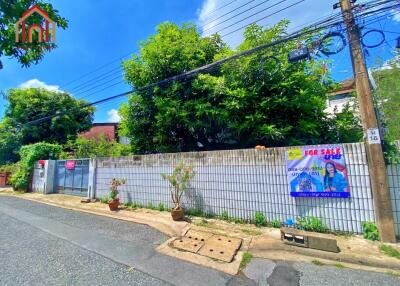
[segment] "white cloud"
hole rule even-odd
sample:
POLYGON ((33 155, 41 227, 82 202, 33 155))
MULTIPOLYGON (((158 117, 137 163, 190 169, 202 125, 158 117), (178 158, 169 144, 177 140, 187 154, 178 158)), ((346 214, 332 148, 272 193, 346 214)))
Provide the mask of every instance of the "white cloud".
POLYGON ((59 88, 59 86, 57 85, 49 85, 37 79, 31 79, 19 85, 19 88, 43 88, 51 91, 55 91, 62 92, 59 88))
POLYGON ((108 122, 120 122, 120 118, 121 119, 118 113, 118 110, 114 109, 112 109, 107 112, 108 118, 108 122))
POLYGON ((393 19, 392 17, 393 21, 400 22, 400 14, 397 10, 396 12, 392 13, 393 15, 393 19))

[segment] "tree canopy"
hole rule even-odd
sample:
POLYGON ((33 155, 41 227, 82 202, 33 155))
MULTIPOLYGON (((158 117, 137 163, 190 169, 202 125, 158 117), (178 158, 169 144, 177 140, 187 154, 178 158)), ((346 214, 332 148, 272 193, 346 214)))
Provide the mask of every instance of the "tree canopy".
MULTIPOLYGON (((22 66, 27 67, 33 64, 37 64, 43 57, 48 50, 41 45, 33 45, 28 48, 24 48, 17 45, 15 41, 15 24, 27 9, 36 4, 47 13, 52 20, 56 22, 57 27, 64 29, 68 28, 68 23, 66 19, 60 16, 57 10, 53 8, 52 4, 46 2, 41 0, 0 0, 0 58, 2 55, 15 58, 20 62, 22 66)), ((44 20, 40 15, 32 14, 27 20, 27 24, 41 24, 44 20)), ((57 45, 53 45, 51 47, 53 48, 57 45)))
POLYGON ((391 141, 400 140, 400 97, 399 93, 400 89, 400 55, 398 55, 389 62, 386 69, 379 69, 372 72, 377 85, 377 89, 375 95, 379 102, 380 111, 383 113, 383 122, 388 131, 386 138, 391 141))
MULTIPOLYGON (((338 129, 334 118, 328 118, 324 112, 327 92, 333 87, 333 82, 328 78, 324 80, 321 63, 315 60, 289 63, 287 59, 288 52, 297 47, 295 42, 288 43, 228 62, 218 69, 201 74, 194 78, 165 85, 142 92, 135 92, 120 109, 122 134, 130 137, 133 151, 141 153, 152 152, 169 152, 199 150, 208 150, 253 147, 257 145, 273 146, 330 143, 336 142, 338 129)), ((195 26, 186 24, 180 27, 170 23, 164 23, 157 27, 157 33, 141 43, 139 54, 133 55, 131 59, 124 62, 123 66, 127 82, 138 88, 195 68, 244 50, 275 41, 285 34, 289 22, 281 21, 272 28, 266 29, 256 25, 249 26, 244 33, 244 40, 237 50, 232 50, 216 35, 203 38, 197 33, 195 26)))
POLYGON ((87 102, 75 98, 64 92, 52 91, 45 89, 33 88, 27 89, 9 89, 5 97, 8 102, 6 108, 4 117, 0 124, 0 153, 5 153, 4 161, 15 161, 20 146, 40 142, 63 144, 67 142, 67 140, 76 138, 77 134, 86 131, 91 128, 93 119, 94 107, 80 107, 87 102), (59 116, 52 117, 51 119, 42 121, 36 124, 27 124, 28 122, 51 115, 55 115, 55 111, 59 113, 59 116))

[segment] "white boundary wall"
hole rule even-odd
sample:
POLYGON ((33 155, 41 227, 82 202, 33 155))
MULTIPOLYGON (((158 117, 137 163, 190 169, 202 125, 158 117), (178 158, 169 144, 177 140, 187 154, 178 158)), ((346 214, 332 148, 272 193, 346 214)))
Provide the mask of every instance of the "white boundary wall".
MULTIPOLYGON (((162 179, 160 173, 171 173, 174 165, 181 161, 194 166, 196 174, 184 196, 183 201, 186 208, 194 208, 217 215, 226 210, 230 216, 248 220, 253 219, 256 211, 262 211, 270 222, 275 219, 283 221, 289 218, 312 216, 319 217, 332 230, 358 233, 362 232, 362 221, 375 221, 373 202, 365 150, 363 143, 342 144, 349 178, 351 198, 291 198, 286 172, 286 155, 288 148, 295 147, 271 148, 263 150, 248 149, 240 150, 197 152, 145 155, 116 158, 97 158, 95 173, 95 197, 100 198, 108 194, 111 178, 123 178, 127 180, 125 185, 120 187, 120 197, 123 202, 138 202, 145 206, 150 203, 154 206, 162 203, 170 208, 171 202, 168 183, 162 179)), ((398 236, 400 233, 400 166, 388 166, 390 190, 393 202, 393 210, 398 236)))

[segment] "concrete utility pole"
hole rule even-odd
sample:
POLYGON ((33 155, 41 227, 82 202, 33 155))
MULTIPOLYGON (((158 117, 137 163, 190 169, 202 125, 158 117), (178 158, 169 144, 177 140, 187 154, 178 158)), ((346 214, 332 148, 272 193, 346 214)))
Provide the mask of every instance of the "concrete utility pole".
POLYGON ((382 242, 396 242, 394 225, 390 194, 388 188, 387 175, 376 116, 375 112, 372 92, 369 85, 367 69, 361 46, 361 39, 359 29, 355 21, 350 0, 340 0, 340 5, 345 22, 353 67, 354 76, 362 123, 366 140, 366 147, 369 171, 375 209, 375 215, 382 242))

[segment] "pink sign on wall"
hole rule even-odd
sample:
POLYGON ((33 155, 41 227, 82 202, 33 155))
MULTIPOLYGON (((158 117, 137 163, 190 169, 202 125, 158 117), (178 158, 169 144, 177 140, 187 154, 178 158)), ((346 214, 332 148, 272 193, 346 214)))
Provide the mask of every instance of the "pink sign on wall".
POLYGON ((68 160, 65 162, 65 166, 66 170, 74 170, 75 168, 75 160, 68 160))

